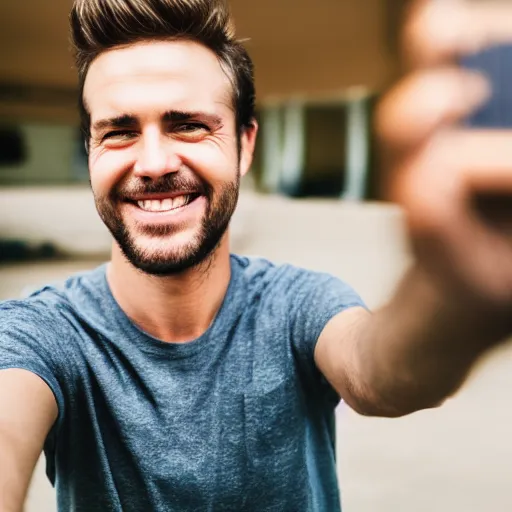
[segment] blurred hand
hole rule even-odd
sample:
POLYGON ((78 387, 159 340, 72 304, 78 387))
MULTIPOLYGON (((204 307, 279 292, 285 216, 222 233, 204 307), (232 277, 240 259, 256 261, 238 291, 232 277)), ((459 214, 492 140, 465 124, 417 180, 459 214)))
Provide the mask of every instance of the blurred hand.
POLYGON ((418 262, 443 292, 459 301, 466 300, 507 309, 512 303, 512 131, 479 131, 461 128, 460 122, 489 98, 490 87, 482 76, 458 67, 457 62, 461 55, 483 49, 488 45, 512 41, 512 1, 486 0, 420 0, 413 3, 404 34, 404 49, 409 73, 382 101, 377 114, 377 127, 389 173, 386 177, 392 198, 405 209, 413 248, 418 262))

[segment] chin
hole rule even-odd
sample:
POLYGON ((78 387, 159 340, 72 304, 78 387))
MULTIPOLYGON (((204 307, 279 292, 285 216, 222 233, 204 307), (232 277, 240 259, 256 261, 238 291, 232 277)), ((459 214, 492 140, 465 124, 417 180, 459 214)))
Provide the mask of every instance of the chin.
POLYGON ((195 252, 201 244, 201 240, 197 233, 178 232, 161 236, 150 236, 143 234, 136 234, 130 237, 134 248, 139 252, 157 257, 172 258, 191 252, 195 252))
POLYGON ((123 251, 126 257, 132 266, 147 274, 157 276, 168 276, 181 274, 199 265, 203 260, 193 253, 185 254, 179 254, 167 252, 157 252, 149 253, 145 252, 128 253, 123 251))
POLYGON ((151 239, 144 243, 128 243, 118 244, 126 259, 137 269, 149 275, 158 276, 175 276, 197 267, 210 260, 221 240, 200 240, 196 237, 176 237, 182 239, 174 240, 175 236, 171 236, 164 239, 151 239))

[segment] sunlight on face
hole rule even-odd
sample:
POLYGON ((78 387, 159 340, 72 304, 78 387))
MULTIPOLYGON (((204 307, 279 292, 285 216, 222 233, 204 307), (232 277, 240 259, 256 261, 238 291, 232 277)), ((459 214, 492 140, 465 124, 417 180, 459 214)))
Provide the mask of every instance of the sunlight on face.
POLYGON ((90 166, 91 182, 98 212, 128 260, 140 269, 153 274, 173 274, 195 265, 212 253, 224 234, 237 203, 240 176, 248 170, 252 155, 252 144, 242 142, 241 154, 238 149, 232 86, 214 53, 198 43, 175 41, 140 43, 102 53, 90 66, 84 89, 84 101, 91 117, 90 166))

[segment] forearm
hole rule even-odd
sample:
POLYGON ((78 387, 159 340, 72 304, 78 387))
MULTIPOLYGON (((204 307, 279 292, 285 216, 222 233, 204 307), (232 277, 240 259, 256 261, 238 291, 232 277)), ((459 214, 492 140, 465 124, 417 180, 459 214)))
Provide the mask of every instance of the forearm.
POLYGON ((25 496, 27 491, 26 486, 19 463, 15 458, 12 447, 5 437, 0 436, 0 510, 3 512, 23 512, 25 496))
POLYGON ((30 371, 15 368, 0 370, 0 511, 13 512, 20 512, 23 508, 30 482, 37 462, 41 454, 47 436, 58 415, 58 409, 54 393, 41 378, 30 371))
POLYGON ((37 459, 35 454, 16 449, 20 445, 19 440, 26 432, 21 432, 14 434, 8 429, 3 428, 0 421, 0 512, 23 512, 29 485, 32 477, 37 459))
POLYGON ((447 297, 445 292, 441 293, 421 271, 414 269, 407 276, 388 305, 376 312, 368 323, 352 352, 359 383, 360 408, 364 414, 387 416, 400 416, 417 410, 436 406, 460 387, 475 363, 486 349, 504 339, 511 329, 509 314, 476 300, 469 301, 465 298, 447 297))

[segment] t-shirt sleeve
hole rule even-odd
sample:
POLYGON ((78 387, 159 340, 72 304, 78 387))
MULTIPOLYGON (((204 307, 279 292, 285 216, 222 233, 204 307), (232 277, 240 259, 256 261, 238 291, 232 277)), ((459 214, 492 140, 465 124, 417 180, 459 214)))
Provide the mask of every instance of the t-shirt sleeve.
MULTIPOLYGON (((320 385, 322 391, 326 391, 333 398, 333 391, 316 366, 314 359, 314 353, 317 342, 324 328, 331 319, 343 311, 355 307, 368 308, 360 296, 350 285, 336 277, 328 274, 301 270, 296 273, 289 289, 291 331, 293 347, 308 376, 320 385)), ((335 399, 339 399, 336 394, 335 399)))
POLYGON ((64 399, 62 381, 65 356, 56 328, 55 314, 51 314, 44 305, 37 301, 9 301, 0 303, 0 369, 24 369, 37 375, 49 386, 55 397, 58 407, 59 415, 55 427, 60 426, 64 413, 64 399))

